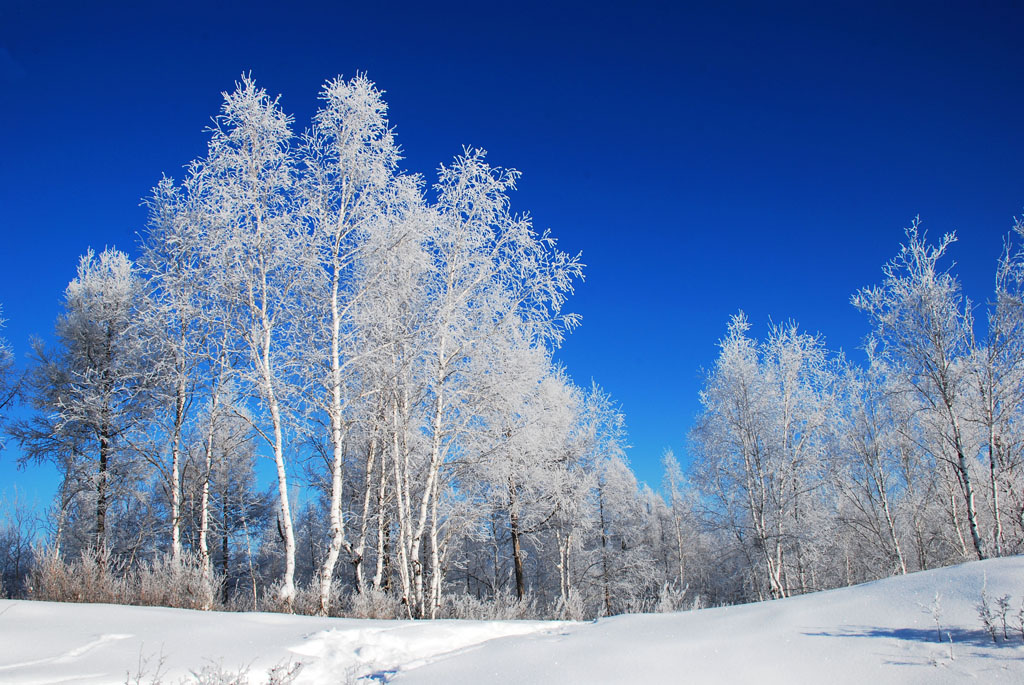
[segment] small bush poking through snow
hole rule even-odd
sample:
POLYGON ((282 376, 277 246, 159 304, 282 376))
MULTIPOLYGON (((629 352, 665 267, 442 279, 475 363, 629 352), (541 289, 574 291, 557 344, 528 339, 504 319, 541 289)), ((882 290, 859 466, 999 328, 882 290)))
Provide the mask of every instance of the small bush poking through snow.
MULTIPOLYGON (((302 663, 289 661, 270 668, 263 679, 255 680, 250 676, 250 670, 247 666, 236 670, 225 669, 222 663, 209 663, 198 671, 193 671, 190 677, 173 681, 176 685, 252 685, 256 683, 263 685, 290 685, 294 683, 302 667, 302 663)), ((125 685, 165 685, 166 674, 165 657, 162 651, 158 657, 147 657, 140 653, 138 665, 134 673, 126 674, 125 685)))
POLYGON ((987 577, 984 577, 979 601, 975 606, 980 621, 985 631, 994 643, 998 643, 1001 632, 1003 642, 1009 642, 1011 638, 1011 630, 1015 628, 1020 635, 1022 641, 1024 641, 1024 599, 1022 599, 1020 606, 1015 616, 1017 623, 1012 626, 1010 614, 1012 607, 1012 598, 1011 594, 1005 594, 993 600, 989 597, 987 587, 987 577))
POLYGON ((250 676, 248 667, 235 671, 225 670, 222 665, 207 665, 199 672, 194 674, 194 680, 189 681, 187 685, 249 685, 255 681, 263 685, 291 685, 296 679, 301 668, 301 663, 290 663, 288 664, 279 664, 268 671, 265 679, 254 681, 250 676))
POLYGON ((997 642, 996 619, 989 599, 987 593, 987 581, 982 587, 980 600, 976 607, 979 618, 986 632, 994 643, 997 642))

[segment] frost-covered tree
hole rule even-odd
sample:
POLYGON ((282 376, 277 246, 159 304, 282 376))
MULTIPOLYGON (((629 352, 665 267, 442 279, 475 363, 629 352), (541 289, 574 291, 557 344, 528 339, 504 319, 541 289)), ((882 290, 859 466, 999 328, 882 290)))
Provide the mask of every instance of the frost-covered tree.
POLYGON ((11 496, 0 498, 0 596, 15 598, 23 593, 28 583, 28 576, 36 560, 36 550, 38 546, 38 529, 39 519, 37 513, 23 501, 16 488, 11 496))
MULTIPOLYGON (((906 386, 916 394, 924 410, 918 415, 930 443, 920 447, 933 451, 936 459, 953 473, 961 496, 974 553, 980 560, 986 557, 979 528, 978 511, 970 463, 976 453, 966 417, 971 385, 970 362, 974 345, 973 322, 970 303, 962 295, 959 281, 950 273, 941 269, 939 263, 956 237, 948 233, 935 245, 929 245, 916 220, 906 231, 906 241, 895 258, 883 267, 884 279, 881 285, 860 290, 853 298, 853 304, 869 316, 881 356, 897 370, 906 386)), ((955 527, 959 528, 955 499, 950 505, 955 527)))
POLYGON ((85 542, 101 553, 108 544, 107 513, 113 499, 123 495, 139 471, 133 438, 153 412, 153 364, 137 323, 144 316, 148 303, 143 283, 125 253, 108 248, 98 255, 90 250, 80 259, 77 275, 65 290, 64 309, 55 326, 55 346, 51 350, 37 342, 27 388, 29 400, 37 413, 33 418, 16 423, 13 433, 23 448, 23 459, 52 461, 64 477, 61 490, 64 512, 87 501, 93 512, 91 532, 85 542))
POLYGON ((212 129, 208 154, 200 163, 201 210, 209 227, 203 245, 211 304, 216 310, 213 316, 227 331, 231 346, 237 348, 240 363, 231 369, 241 392, 249 395, 259 404, 251 414, 255 430, 272 452, 277 474, 280 531, 284 546, 285 565, 279 590, 281 600, 289 605, 295 596, 295 541, 288 484, 289 455, 287 442, 295 427, 289 424, 289 410, 295 408, 295 344, 299 320, 304 316, 301 287, 308 282, 304 256, 309 249, 307 236, 295 218, 292 195, 295 171, 291 143, 291 117, 282 111, 277 99, 272 99, 248 77, 244 77, 233 92, 224 95, 224 103, 212 129))
POLYGON ((662 456, 662 465, 664 473, 662 488, 665 494, 668 506, 666 512, 669 518, 669 540, 662 542, 667 548, 664 553, 667 559, 674 556, 674 562, 671 574, 666 568, 666 574, 677 587, 683 588, 687 585, 686 560, 688 555, 688 547, 694 543, 690 536, 696 531, 693 519, 693 491, 673 451, 669 449, 662 456))
POLYGON ((106 268, 103 302, 127 302, 89 317, 104 324, 118 350, 108 359, 84 354, 110 390, 79 398, 77 348, 93 344, 73 339, 72 313, 88 307, 71 286, 58 349, 40 350, 29 391, 40 413, 17 427, 29 458, 51 459, 65 468, 61 529, 80 528, 87 512, 94 523, 86 544, 104 545, 111 526, 103 524, 114 499, 146 559, 166 550, 177 563, 195 554, 208 576, 218 567, 237 585, 246 564, 246 595, 256 600, 274 576, 280 607, 293 608, 297 583, 317 583, 319 612, 327 614, 339 587, 368 595, 360 603, 390 592, 410 617, 438 616, 456 571, 490 576, 487 595, 514 594, 524 607, 558 597, 564 615, 622 610, 648 598, 643 572, 657 556, 655 528, 644 523, 644 512, 661 511, 629 474, 613 411, 600 418, 550 355, 577 319, 561 310, 583 266, 510 208, 518 172, 489 166, 482 150, 467 149, 441 172, 429 202, 418 177, 403 175, 382 92, 364 76, 327 81, 310 129, 297 140, 279 103, 246 76, 226 95, 205 155, 186 166, 180 185, 165 177, 152 191, 138 277, 120 252, 88 257, 74 286, 106 268), (276 472, 276 520, 264 518, 266 498, 253 490, 253 451, 272 457, 276 472), (311 479, 304 493, 294 474, 299 468, 311 479), (296 491, 304 505, 298 518, 291 513, 296 491), (97 401, 107 409, 79 416, 97 401))
POLYGON ((478 376, 481 413, 476 416, 476 431, 467 441, 465 463, 458 473, 459 482, 474 494, 470 497, 479 504, 477 526, 496 560, 491 563, 492 592, 500 592, 507 576, 511 576, 516 599, 523 600, 527 594, 529 581, 527 565, 532 555, 535 559, 534 580, 541 574, 541 538, 547 536, 562 504, 560 488, 566 453, 577 411, 574 389, 561 369, 552 366, 545 350, 530 347, 523 340, 508 339, 507 354, 486 356, 480 359, 490 367, 478 376), (504 559, 510 560, 510 573, 505 573, 504 559))
POLYGON ((600 615, 620 613, 636 604, 636 599, 651 578, 652 558, 642 546, 642 502, 638 485, 626 459, 626 437, 625 416, 609 394, 594 382, 585 397, 581 415, 581 431, 585 446, 584 459, 585 467, 591 474, 588 502, 592 512, 590 518, 593 528, 583 546, 583 553, 591 559, 589 563, 591 570, 584 578, 592 590, 590 601, 600 615))
POLYGON ((864 543, 855 545, 858 566, 866 566, 864 580, 873 577, 878 570, 884 569, 887 574, 908 572, 908 563, 904 549, 901 514, 909 484, 903 478, 916 476, 916 470, 905 471, 900 468, 900 461, 906 453, 907 443, 898 429, 899 420, 894 408, 896 390, 883 363, 873 357, 869 347, 869 365, 866 371, 851 365, 846 369, 842 379, 844 409, 837 414, 839 441, 836 457, 838 464, 834 470, 840 498, 840 520, 851 532, 853 539, 864 543))
POLYGON ((162 364, 157 368, 155 394, 165 408, 160 414, 163 435, 170 455, 170 463, 158 458, 154 462, 162 475, 169 504, 169 523, 172 558, 178 563, 182 556, 181 525, 181 473, 184 456, 183 436, 196 395, 206 331, 210 328, 204 320, 203 303, 203 284, 207 280, 203 270, 201 246, 202 234, 199 214, 188 191, 177 188, 166 176, 153 190, 148 202, 149 224, 142 245, 141 269, 148 281, 151 305, 143 325, 148 344, 162 364))
POLYGON ((577 259, 557 250, 549 235, 534 233, 530 219, 510 213, 508 192, 513 189, 519 172, 488 166, 482 150, 467 150, 450 165, 440 168, 437 192, 435 230, 425 246, 430 259, 422 288, 423 326, 416 335, 424 389, 424 429, 429 445, 424 463, 416 464, 405 448, 395 456, 399 579, 410 606, 421 616, 435 615, 437 605, 430 605, 424 584, 425 566, 430 570, 435 598, 439 590, 441 575, 438 531, 442 470, 449 456, 457 453, 463 427, 469 424, 475 381, 473 359, 501 352, 499 332, 506 326, 521 326, 526 338, 538 345, 556 344, 575 318, 561 314, 561 307, 582 267, 577 259), (412 493, 413 477, 420 486, 412 493), (429 549, 425 565, 420 556, 429 549))
MULTIPOLYGON (((5 423, 7 412, 14 402, 19 386, 19 382, 15 375, 14 364, 14 355, 6 339, 0 335, 0 428, 5 423)), ((6 325, 6 320, 2 317, 3 312, 2 305, 0 305, 0 330, 6 325)), ((2 436, 0 439, 0 451, 4 445, 2 436)))
POLYGON ((182 463, 182 539, 191 550, 205 551, 211 567, 219 571, 223 579, 223 597, 225 601, 237 595, 252 595, 252 585, 258 574, 255 564, 254 552, 259 546, 258 535, 273 517, 273 492, 259 491, 256 486, 256 455, 255 436, 248 421, 238 416, 245 411, 243 407, 235 407, 229 391, 225 391, 221 404, 213 417, 209 416, 211 404, 198 412, 197 420, 186 433, 184 442, 189 446, 182 463))
MULTIPOLYGON (((314 275, 307 313, 311 328, 305 350, 304 369, 314 390, 311 404, 326 416, 326 443, 329 447, 327 490, 330 540, 319 576, 321 588, 320 613, 327 614, 335 566, 342 549, 356 568, 357 590, 362 590, 362 551, 349 538, 346 530, 344 464, 347 435, 353 422, 354 402, 371 401, 358 377, 373 339, 359 326, 359 308, 372 305, 373 293, 386 289, 387 253, 403 241, 415 241, 421 238, 408 232, 415 224, 404 219, 421 203, 416 182, 397 177, 399 151, 386 117, 387 107, 381 92, 363 75, 347 81, 339 77, 326 83, 321 93, 322 107, 314 117, 312 130, 304 136, 300 156, 303 163, 298 187, 302 213, 311 234, 309 274, 314 275)), ((363 500, 367 498, 371 481, 363 479, 363 500)), ((376 449, 365 452, 368 460, 376 457, 376 449)), ((385 346, 394 341, 375 339, 385 346)))
POLYGON ((818 553, 813 542, 825 538, 811 533, 821 523, 829 436, 826 421, 831 410, 833 378, 820 339, 798 332, 795 326, 773 327, 767 341, 760 345, 748 335, 749 324, 742 313, 732 319, 727 336, 719 343, 721 351, 701 394, 702 411, 691 437, 696 451, 698 481, 714 525, 730 532, 752 570, 758 568, 754 590, 777 599, 814 588, 812 568, 818 553))
POLYGON ((1008 514, 1007 523, 1015 529, 1018 540, 1024 531, 1021 525, 1022 518, 1011 509, 1020 510, 1022 479, 1021 460, 1022 446, 1020 426, 1024 411, 1024 250, 1018 242, 1024 233, 1024 226, 1018 220, 997 265, 994 296, 988 307, 988 326, 984 344, 975 346, 970 366, 970 383, 973 389, 967 418, 979 427, 988 468, 987 496, 991 517, 991 548, 994 555, 1006 553, 1007 537, 1004 527, 1004 509, 1008 514))

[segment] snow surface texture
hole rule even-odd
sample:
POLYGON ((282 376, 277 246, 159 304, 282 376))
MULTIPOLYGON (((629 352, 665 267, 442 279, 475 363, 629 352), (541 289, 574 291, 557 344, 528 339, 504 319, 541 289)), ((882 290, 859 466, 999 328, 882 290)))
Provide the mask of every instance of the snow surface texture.
POLYGON ((252 682, 262 682, 272 667, 299 667, 295 683, 393 682, 398 683, 518 683, 673 682, 704 683, 749 682, 911 683, 1024 682, 1024 647, 1016 617, 1024 599, 1024 556, 974 563, 785 600, 676 614, 619 616, 588 623, 448 621, 416 622, 313 618, 271 614, 234 614, 120 606, 0 601, 0 683, 106 683, 151 682, 156 674, 164 684, 190 680, 204 670, 234 673, 247 669, 252 682), (1011 595, 1010 639, 993 644, 976 611, 984 584, 993 607, 998 596, 1011 595), (939 592, 939 642, 932 606, 939 592))

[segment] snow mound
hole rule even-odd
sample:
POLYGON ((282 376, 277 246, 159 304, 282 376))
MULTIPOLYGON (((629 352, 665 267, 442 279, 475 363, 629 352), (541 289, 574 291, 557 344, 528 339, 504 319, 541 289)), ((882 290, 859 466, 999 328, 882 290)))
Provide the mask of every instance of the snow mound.
POLYGON ((193 679, 200 671, 247 672, 251 682, 262 682, 272 667, 297 668, 296 684, 364 682, 425 683, 499 683, 752 682, 909 683, 1024 682, 1024 641, 1018 615, 1024 605, 1024 556, 973 563, 784 600, 676 614, 619 616, 588 623, 537 621, 390 621, 302 617, 273 614, 239 614, 118 606, 0 600, 0 683, 176 683, 193 679), (979 619, 977 606, 984 586, 994 612, 997 598, 1010 595, 1007 638, 1003 639, 1001 621, 997 618, 998 642, 994 643, 979 619))
POLYGON ((914 683, 1024 683, 1024 641, 1017 613, 1024 608, 1024 556, 972 563, 782 600, 677 614, 619 616, 566 628, 563 635, 535 635, 483 645, 470 656, 443 660, 397 676, 395 683, 596 683, 870 683, 874 685, 914 683), (1005 594, 1011 597, 1009 640, 1003 640, 999 624, 999 642, 995 644, 980 622, 977 607, 984 586, 991 602, 1005 594), (938 594, 938 611, 932 610, 938 594))

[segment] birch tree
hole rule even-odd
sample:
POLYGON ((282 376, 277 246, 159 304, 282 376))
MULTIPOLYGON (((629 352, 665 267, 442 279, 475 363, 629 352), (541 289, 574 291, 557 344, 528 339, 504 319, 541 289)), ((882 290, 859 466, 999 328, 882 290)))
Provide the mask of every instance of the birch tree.
POLYGON ((773 599, 810 589, 808 555, 815 513, 819 512, 827 434, 824 430, 828 413, 831 382, 821 341, 798 331, 795 326, 774 327, 763 346, 747 335, 750 326, 742 312, 731 320, 727 336, 719 343, 721 352, 701 394, 702 413, 691 436, 698 454, 697 473, 714 523, 729 531, 741 548, 748 544, 763 573, 761 579, 773 599))
POLYGON ((688 501, 690 493, 688 482, 672 450, 666 450, 662 458, 662 465, 664 473, 663 488, 667 496, 671 540, 676 562, 674 582, 678 588, 685 588, 687 583, 686 562, 687 555, 684 540, 684 530, 688 533, 694 529, 690 514, 692 503, 688 501))
POLYGON ((205 242, 207 262, 211 265, 208 287, 221 311, 216 315, 239 347, 244 363, 232 370, 239 383, 239 389, 258 399, 260 411, 253 413, 253 427, 271 450, 276 469, 280 526, 284 547, 285 566, 278 597, 289 607, 295 595, 295 538, 288 485, 288 469, 291 459, 286 452, 289 433, 287 399, 294 379, 294 343, 298 317, 302 316, 300 286, 308 278, 305 270, 306 236, 294 218, 291 190, 294 182, 294 162, 291 150, 291 118, 282 111, 277 99, 272 99, 248 77, 244 77, 233 92, 224 95, 224 103, 212 129, 208 155, 201 163, 204 211, 211 226, 205 242))
MULTIPOLYGON (((466 370, 469 358, 494 349, 488 346, 497 330, 512 323, 523 326, 528 338, 540 344, 558 344, 566 328, 575 324, 575 318, 561 314, 561 307, 582 267, 578 259, 557 250, 549 234, 536 235, 529 218, 511 214, 508 195, 519 175, 516 171, 489 167, 482 150, 467 150, 449 166, 441 166, 436 192, 437 227, 427 246, 430 261, 425 288, 426 316, 429 326, 422 332, 424 369, 429 450, 419 479, 423 486, 415 502, 406 488, 398 497, 400 571, 411 595, 408 600, 419 616, 434 616, 437 606, 427 606, 424 585, 423 543, 429 543, 429 566, 432 574, 441 574, 437 549, 437 507, 442 467, 459 438, 458 430, 472 384, 466 370)), ((403 457, 397 464, 396 478, 401 482, 409 478, 411 463, 403 457)))
POLYGON ((563 372, 552 365, 545 350, 529 347, 525 341, 510 338, 502 354, 493 354, 483 360, 490 368, 480 375, 479 402, 474 414, 483 420, 479 431, 466 450, 467 467, 460 474, 460 481, 468 481, 464 487, 480 490, 480 509, 487 512, 492 546, 505 550, 511 562, 515 596, 520 601, 527 595, 527 545, 539 550, 539 538, 552 528, 561 504, 560 479, 577 410, 573 390, 563 372))
POLYGON ((863 371, 855 367, 848 368, 843 378, 844 410, 838 417, 840 438, 838 458, 841 462, 835 473, 839 489, 849 513, 840 517, 854 530, 858 538, 867 539, 871 557, 881 557, 886 576, 894 573, 907 574, 908 566, 902 543, 899 519, 901 499, 907 485, 901 481, 899 463, 903 442, 900 438, 891 406, 892 394, 896 392, 882 362, 874 359, 869 346, 869 368, 863 371))
POLYGON ((152 192, 148 204, 150 215, 140 262, 142 271, 147 278, 152 306, 144 326, 148 343, 164 362, 158 370, 157 393, 167 408, 165 424, 171 460, 168 468, 157 462, 167 484, 170 516, 170 537, 172 558, 176 564, 182 559, 181 516, 182 497, 181 474, 184 457, 183 435, 195 395, 205 328, 201 319, 202 285, 207 279, 201 264, 200 233, 197 214, 187 204, 191 198, 176 187, 171 179, 164 177, 152 192))
MULTIPOLYGON (((313 403, 327 414, 327 442, 330 446, 328 504, 330 543, 320 572, 320 613, 327 614, 334 569, 343 548, 356 568, 357 592, 362 590, 361 554, 348 538, 343 510, 345 441, 349 426, 344 415, 350 404, 364 397, 352 378, 361 355, 366 353, 366 335, 360 341, 355 309, 374 290, 381 290, 385 261, 381 254, 405 239, 417 240, 417 236, 403 236, 401 232, 412 224, 402 221, 402 215, 419 202, 416 184, 396 180, 399 152, 386 117, 387 107, 381 92, 364 75, 346 81, 339 77, 326 83, 320 95, 323 105, 314 117, 313 128, 304 138, 301 156, 304 164, 299 188, 303 214, 311 229, 314 266, 309 272, 318 276, 309 310, 315 329, 310 333, 308 370, 316 373, 311 383, 322 388, 313 403)), ((366 453, 370 472, 376 449, 366 453)))
POLYGON ((928 244, 916 220, 906 231, 906 240, 896 257, 883 267, 884 280, 881 285, 863 289, 854 295, 852 304, 869 316, 882 356, 901 372, 905 383, 918 395, 927 412, 922 418, 937 438, 937 457, 953 471, 959 487, 974 553, 978 559, 986 558, 979 527, 975 492, 969 461, 973 454, 964 414, 970 383, 968 363, 973 346, 973 322, 970 303, 962 296, 958 279, 938 266, 948 248, 956 239, 954 234, 947 234, 935 245, 928 244))
POLYGON ((588 580, 597 593, 590 600, 598 616, 619 613, 636 604, 635 600, 651 577, 652 560, 642 547, 642 502, 638 486, 626 460, 626 436, 625 417, 620 408, 600 386, 593 382, 585 397, 580 418, 585 451, 583 458, 586 469, 591 472, 587 502, 592 512, 589 518, 593 526, 584 548, 594 558, 588 580))
POLYGON ((1014 467, 1021 450, 1018 426, 1024 413, 1024 250, 1017 241, 1024 232, 1024 226, 1018 221, 1011 236, 1007 238, 1003 252, 997 264, 994 297, 988 308, 988 328, 984 346, 975 346, 972 357, 971 378, 974 394, 972 398, 970 419, 980 426, 988 464, 988 497, 992 513, 991 546, 995 556, 1005 554, 1006 541, 1002 511, 1006 505, 1005 498, 1020 500, 1020 472, 1014 467))

